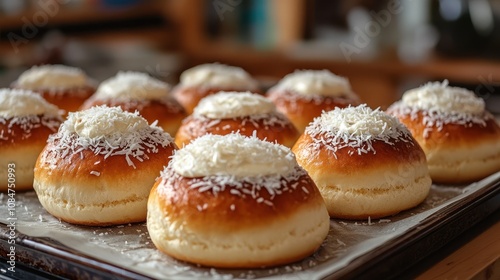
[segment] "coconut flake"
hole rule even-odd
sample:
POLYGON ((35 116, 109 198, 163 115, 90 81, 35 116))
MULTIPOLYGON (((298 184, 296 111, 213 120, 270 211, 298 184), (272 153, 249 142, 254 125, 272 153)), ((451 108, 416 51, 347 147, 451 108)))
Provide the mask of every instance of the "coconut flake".
POLYGON ((337 97, 342 96, 347 96, 353 98, 358 98, 352 91, 349 81, 345 78, 334 74, 327 70, 298 70, 285 76, 272 90, 285 91, 291 91, 304 96, 333 96, 337 97))
POLYGON ((113 99, 116 100, 160 100, 172 98, 169 94, 171 87, 166 83, 152 77, 145 73, 129 71, 121 71, 115 76, 104 81, 100 84, 92 99, 103 100, 113 99))
POLYGON ((405 92, 401 101, 396 102, 388 108, 388 112, 395 115, 404 116, 409 116, 412 121, 417 120, 421 114, 422 124, 426 127, 423 131, 423 137, 428 138, 432 130, 441 131, 445 125, 450 124, 459 125, 467 127, 474 125, 486 126, 486 121, 494 117, 485 110, 484 100, 475 96, 473 92, 462 88, 448 86, 448 80, 441 83, 437 82, 427 84, 419 88, 405 92))
POLYGON ((276 196, 288 191, 295 191, 289 187, 290 183, 297 181, 305 196, 309 194, 301 187, 307 185, 306 181, 299 179, 308 173, 297 164, 294 155, 288 147, 263 141, 254 137, 248 137, 238 134, 222 135, 205 135, 195 140, 180 150, 176 151, 168 165, 161 173, 162 181, 161 186, 172 185, 181 178, 192 178, 189 183, 189 187, 200 192, 210 192, 215 195, 228 189, 229 194, 241 197, 250 197, 269 206, 273 205, 271 200, 276 196), (262 193, 267 194, 267 198, 261 197, 262 193))
POLYGON ((249 92, 226 92, 222 91, 213 95, 203 98, 195 108, 193 114, 196 116, 204 116, 213 119, 225 119, 245 116, 254 115, 268 115, 276 112, 276 107, 270 100, 260 95, 249 92))
POLYGON ((211 87, 231 89, 254 90, 258 88, 257 83, 246 71, 239 67, 230 66, 222 64, 214 63, 212 64, 202 64, 189 69, 183 72, 180 77, 181 84, 185 86, 192 86, 211 87))
POLYGON ((370 152, 375 154, 377 152, 373 147, 373 141, 382 141, 389 145, 393 145, 397 142, 411 142, 411 135, 407 128, 397 120, 398 119, 385 113, 378 108, 374 110, 363 104, 356 107, 350 106, 342 109, 338 108, 327 112, 323 112, 321 116, 314 119, 312 123, 306 128, 305 133, 311 136, 312 140, 313 150, 319 151, 322 146, 332 152, 335 157, 338 150, 346 148, 351 148, 355 149, 356 153, 348 153, 351 155, 362 155, 370 152))
POLYGON ((60 127, 57 133, 50 136, 48 140, 48 149, 43 159, 47 163, 53 168, 58 160, 81 152, 85 150, 89 150, 96 154, 103 155, 105 159, 111 156, 123 156, 129 165, 135 168, 132 158, 141 161, 149 159, 147 153, 157 153, 159 147, 168 147, 173 141, 169 134, 165 132, 154 124, 148 126, 146 120, 139 116, 138 112, 132 113, 122 111, 122 109, 118 107, 97 106, 84 111, 70 113, 67 119, 60 127), (52 157, 47 155, 52 153, 52 157))
POLYGON ((21 74, 15 83, 18 86, 25 89, 39 90, 40 89, 66 89, 85 86, 89 84, 89 80, 85 73, 81 69, 63 65, 43 65, 41 66, 34 66, 21 74))

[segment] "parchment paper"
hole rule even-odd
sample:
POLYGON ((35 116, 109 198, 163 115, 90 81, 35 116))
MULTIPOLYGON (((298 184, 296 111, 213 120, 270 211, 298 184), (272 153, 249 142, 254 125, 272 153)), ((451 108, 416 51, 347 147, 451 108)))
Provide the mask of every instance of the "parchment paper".
MULTIPOLYGON (((467 186, 456 186, 450 187, 433 185, 430 194, 425 202, 415 208, 387 218, 361 221, 352 221, 332 219, 329 235, 315 254, 299 262, 281 267, 246 270, 233 270, 206 268, 177 261, 156 250, 149 237, 145 223, 108 227, 86 227, 72 225, 61 221, 47 213, 40 204, 34 192, 16 193, 16 212, 17 218, 16 227, 19 232, 32 237, 49 237, 71 248, 96 259, 128 269, 153 278, 184 279, 252 279, 256 278, 275 279, 318 279, 324 277, 349 264, 352 260, 377 248, 386 242, 397 237, 418 226, 420 222, 429 217, 439 210, 479 190, 489 183, 500 180, 500 171, 481 181, 467 186)), ((8 224, 7 194, 0 194, 0 223, 8 224)))

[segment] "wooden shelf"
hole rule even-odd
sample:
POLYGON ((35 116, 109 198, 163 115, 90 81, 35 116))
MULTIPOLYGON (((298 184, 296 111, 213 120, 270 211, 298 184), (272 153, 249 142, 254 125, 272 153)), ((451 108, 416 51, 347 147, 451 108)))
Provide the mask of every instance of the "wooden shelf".
MULTIPOLYGON (((349 78, 353 88, 368 105, 375 107, 386 107, 400 97, 402 84, 409 79, 414 79, 418 81, 442 80, 447 79, 451 82, 478 85, 500 85, 500 63, 496 61, 491 61, 479 59, 455 59, 432 56, 418 63, 407 63, 399 59, 394 51, 389 50, 373 59, 348 62, 340 57, 329 56, 331 50, 327 49, 324 56, 313 52, 312 56, 294 54, 293 43, 288 46, 279 45, 274 49, 260 50, 248 45, 210 39, 205 32, 203 6, 201 0, 186 0, 170 6, 169 10, 176 15, 182 15, 173 18, 179 30, 181 50, 185 55, 188 67, 207 62, 218 62, 242 67, 253 75, 278 79, 297 69, 328 69, 335 73, 349 78)), ((283 29, 275 33, 285 32, 294 33, 286 30, 291 25, 276 23, 283 29)), ((289 1, 273 0, 277 3, 288 5, 289 1)), ((292 2, 297 6, 303 5, 301 0, 292 2)), ((279 9, 275 9, 275 13, 284 12, 279 9)), ((286 22, 292 22, 289 17, 286 22)))
POLYGON ((84 5, 80 7, 68 7, 58 6, 58 10, 52 14, 52 12, 41 9, 31 9, 15 15, 2 15, 0 18, 0 29, 7 30, 20 29, 26 25, 26 21, 38 27, 36 23, 44 20, 48 17, 48 22, 43 26, 52 26, 90 22, 107 21, 126 19, 157 15, 162 15, 164 3, 157 1, 146 1, 142 4, 136 5, 124 8, 104 8, 100 9, 95 6, 84 5))

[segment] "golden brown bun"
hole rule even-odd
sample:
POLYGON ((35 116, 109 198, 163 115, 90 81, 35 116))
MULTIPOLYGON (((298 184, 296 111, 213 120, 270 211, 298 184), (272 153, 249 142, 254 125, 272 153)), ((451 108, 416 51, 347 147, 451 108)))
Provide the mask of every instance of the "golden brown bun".
POLYGON ((500 170, 500 127, 493 118, 485 118, 485 126, 471 122, 467 125, 451 124, 443 124, 442 129, 440 131, 435 127, 431 130, 424 125, 422 111, 415 114, 412 120, 412 115, 398 113, 398 110, 393 110, 389 109, 388 112, 396 116, 403 124, 407 126, 426 154, 428 163, 429 170, 432 179, 435 183, 454 184, 467 183, 479 180, 500 170))
POLYGON ((277 118, 280 122, 271 123, 265 119, 254 119, 250 116, 227 119, 217 119, 217 120, 201 117, 196 117, 191 115, 184 120, 175 137, 175 141, 178 147, 181 148, 193 140, 205 134, 224 135, 239 131, 241 135, 252 136, 255 130, 257 138, 271 142, 275 142, 291 148, 300 135, 296 128, 281 114, 270 116, 270 118, 277 118))
POLYGON ((0 137, 0 166, 2 166, 0 173, 0 191, 4 192, 7 191, 7 186, 8 171, 7 166, 12 163, 15 164, 15 191, 20 191, 31 190, 33 187, 33 170, 38 156, 45 146, 48 136, 57 131, 58 126, 62 123, 62 119, 57 117, 51 117, 37 116, 45 121, 41 125, 39 121, 31 121, 30 124, 23 124, 27 127, 31 127, 28 131, 22 128, 20 124, 12 124, 11 119, 7 119, 5 123, 0 120, 0 130, 2 137, 0 137))
MULTIPOLYGON (((184 108, 188 114, 191 114, 201 99, 207 96, 217 93, 221 91, 226 91, 230 92, 234 91, 239 92, 243 92, 247 90, 245 89, 217 88, 185 86, 179 84, 172 89, 172 94, 176 99, 184 108)), ((260 91, 253 89, 248 89, 252 91, 253 93, 260 94, 260 91)))
POLYGON ((125 101, 117 100, 102 100, 90 98, 82 105, 81 110, 87 109, 93 106, 107 105, 110 107, 120 106, 124 111, 132 112, 139 111, 139 114, 147 120, 150 124, 157 120, 158 122, 158 126, 163 128, 163 130, 173 136, 177 131, 182 121, 187 115, 187 114, 183 107, 174 99, 163 102, 158 100, 142 100, 144 101, 132 100, 125 101))
POLYGON ((309 176, 305 174, 289 182, 281 180, 290 189, 272 198, 264 187, 254 189, 258 197, 268 201, 273 201, 271 205, 261 202, 249 195, 243 196, 231 194, 232 187, 228 186, 214 196, 210 191, 201 192, 197 189, 191 187, 192 183, 202 178, 188 178, 180 176, 168 167, 164 176, 160 177, 155 184, 149 197, 147 226, 152 240, 158 249, 169 255, 181 260, 207 266, 231 268, 249 268, 273 266, 297 261, 311 254, 321 245, 329 230, 329 218, 321 195, 309 176), (167 180, 161 177, 174 179, 167 180), (292 186, 296 186, 292 192, 292 186))
POLYGON ((297 162, 307 171, 318 187, 325 200, 330 216, 335 218, 356 219, 378 218, 396 214, 401 211, 411 208, 421 203, 427 196, 430 188, 431 182, 428 172, 425 155, 421 148, 414 140, 406 142, 400 141, 390 145, 382 141, 373 141, 372 145, 376 153, 369 152, 358 155, 357 148, 347 147, 337 150, 335 157, 324 145, 320 145, 318 151, 313 148, 313 138, 305 132, 297 141, 292 150, 296 154, 297 162))
MULTIPOLYGON (((65 89, 66 90, 59 89, 55 90, 47 89, 37 89, 32 91, 39 93, 45 100, 63 110, 64 110, 66 115, 70 112, 74 112, 79 110, 80 106, 95 92, 96 88, 91 85, 79 88, 65 89)), ((13 88, 23 89, 14 83, 13 88)))
POLYGON ((34 182, 33 186, 42 205, 49 213, 69 223, 93 226, 102 226, 146 221, 147 200, 150 190, 160 172, 169 161, 175 147, 173 143, 169 146, 165 147, 158 146, 158 153, 147 153, 149 159, 142 161, 131 158, 136 168, 130 166, 123 155, 114 155, 106 158, 87 149, 58 159, 53 167, 49 166, 45 159, 49 159, 54 156, 53 152, 49 152, 51 145, 58 145, 49 143, 41 153, 36 162, 34 182))
POLYGON ((284 90, 278 90, 271 88, 267 95, 268 98, 276 105, 277 109, 288 117, 300 132, 303 132, 305 129, 314 118, 320 116, 323 111, 330 111, 337 107, 340 108, 344 108, 350 105, 354 105, 355 106, 359 104, 359 100, 347 97, 315 96, 313 99, 305 97, 292 91, 284 90))

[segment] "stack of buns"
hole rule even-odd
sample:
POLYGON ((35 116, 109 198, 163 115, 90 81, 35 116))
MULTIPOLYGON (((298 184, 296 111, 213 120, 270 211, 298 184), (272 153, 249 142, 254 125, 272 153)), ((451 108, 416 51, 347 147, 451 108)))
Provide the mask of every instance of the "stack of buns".
POLYGON ((61 111, 56 106, 49 103, 38 94, 27 90, 11 89, 0 89, 0 171, 0 191, 6 191, 8 184, 7 166, 13 164, 15 171, 15 191, 32 190, 33 180, 33 169, 38 156, 44 147, 49 135, 57 131, 63 120, 61 111))
POLYGON ((272 142, 276 142, 291 148, 299 136, 299 133, 290 121, 282 114, 277 111, 273 103, 269 100, 262 96, 248 92, 220 92, 203 98, 195 108, 193 114, 185 119, 175 137, 176 143, 180 148, 191 141, 205 134, 212 134, 223 135, 235 132, 249 136, 254 135, 260 139, 272 142))
POLYGON ((84 103, 81 109, 87 109, 93 106, 106 105, 111 107, 118 106, 126 111, 133 112, 137 111, 150 123, 157 121, 158 125, 171 135, 175 135, 179 127, 181 122, 187 115, 183 107, 170 94, 170 86, 166 83, 152 77, 145 73, 128 71, 129 72, 120 72, 115 76, 102 82, 97 89, 96 93, 84 103))
POLYGON ((486 111, 484 100, 476 96, 473 92, 463 88, 449 86, 447 81, 429 83, 421 87, 405 92, 402 99, 388 108, 388 113, 398 117, 401 122, 407 126, 426 153, 429 169, 433 181, 437 183, 456 184, 476 181, 500 170, 500 128, 494 117, 486 111))
POLYGON ((77 111, 84 101, 92 95, 95 91, 95 82, 86 75, 86 73, 79 68, 62 65, 44 65, 40 66, 34 66, 21 74, 16 81, 12 83, 11 87, 20 89, 31 90, 41 94, 44 99, 53 104, 66 111, 65 113, 77 111))

